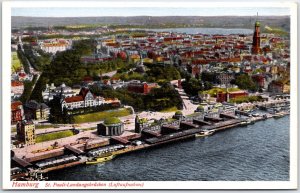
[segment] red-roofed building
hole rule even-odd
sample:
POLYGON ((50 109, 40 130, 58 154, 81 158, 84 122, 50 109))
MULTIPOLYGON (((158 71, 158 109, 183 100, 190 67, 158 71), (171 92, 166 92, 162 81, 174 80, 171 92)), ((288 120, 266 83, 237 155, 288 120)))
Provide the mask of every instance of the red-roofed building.
POLYGON ((244 90, 239 90, 241 91, 227 92, 229 93, 223 92, 221 92, 217 93, 217 102, 227 102, 231 99, 234 99, 235 98, 248 96, 248 92, 244 90))
POLYGON ((24 114, 22 102, 18 101, 14 102, 12 102, 11 105, 11 122, 12 124, 16 123, 20 121, 22 121, 23 115, 24 114))
POLYGON ((258 87, 263 88, 265 87, 265 76, 262 74, 254 74, 256 75, 252 75, 253 82, 254 81, 257 85, 258 87))
POLYGON ((62 108, 73 109, 82 108, 99 106, 103 104, 104 103, 108 103, 102 97, 96 96, 93 94, 91 92, 88 88, 81 88, 81 89, 78 95, 77 96, 67 97, 62 100, 62 108))
POLYGON ((24 86, 23 82, 17 81, 11 81, 11 93, 14 93, 16 95, 20 95, 22 94, 24 90, 24 86))
POLYGON ((152 89, 157 87, 158 86, 157 83, 148 83, 144 82, 142 83, 139 81, 131 81, 128 85, 127 89, 129 90, 127 91, 138 93, 144 94, 148 94, 152 89))

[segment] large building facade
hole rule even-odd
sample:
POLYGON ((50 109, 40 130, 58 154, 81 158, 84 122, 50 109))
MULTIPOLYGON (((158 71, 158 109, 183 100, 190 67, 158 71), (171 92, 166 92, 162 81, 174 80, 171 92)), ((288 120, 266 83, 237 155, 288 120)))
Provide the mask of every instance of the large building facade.
POLYGON ((11 105, 11 123, 14 124, 20 121, 22 121, 24 113, 22 102, 18 101, 14 102, 12 102, 11 105))
POLYGON ((19 142, 26 145, 30 145, 35 144, 35 138, 36 140, 35 131, 35 126, 33 122, 31 121, 22 121, 17 124, 17 138, 19 142))
POLYGON ((136 81, 137 80, 129 82, 128 86, 127 87, 128 91, 138 93, 144 94, 148 94, 152 89, 158 87, 157 83, 151 83, 136 81))
POLYGON ((103 104, 104 102, 104 98, 93 95, 88 88, 82 88, 79 93, 78 95, 70 97, 63 98, 62 101, 62 109, 64 108, 71 109, 69 110, 75 109, 82 108, 99 106, 103 104))
POLYGON ((48 120, 50 113, 50 108, 44 103, 39 103, 34 100, 31 100, 26 103, 25 102, 24 109, 25 119, 28 120, 32 120, 30 119, 37 120, 48 120))
POLYGON ((231 99, 232 99, 240 97, 245 97, 249 95, 247 91, 241 90, 240 91, 226 92, 221 92, 217 93, 217 102, 229 102, 230 100, 231 99))

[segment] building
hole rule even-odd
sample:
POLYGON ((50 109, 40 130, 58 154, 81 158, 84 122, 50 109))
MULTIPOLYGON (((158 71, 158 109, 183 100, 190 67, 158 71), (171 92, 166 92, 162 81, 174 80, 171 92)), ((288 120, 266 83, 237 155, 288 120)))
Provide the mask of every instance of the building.
POLYGON ((19 142, 24 144, 29 145, 35 144, 35 138, 36 140, 35 131, 35 126, 33 122, 31 121, 27 121, 23 120, 25 121, 18 122, 17 127, 17 138, 19 142))
POLYGON ((44 51, 48 53, 52 53, 54 54, 59 51, 64 51, 71 48, 72 42, 71 40, 57 39, 51 39, 53 40, 48 40, 40 41, 39 43, 39 47, 44 51))
POLYGON ((28 120, 48 120, 50 113, 50 108, 44 103, 39 103, 34 100, 30 100, 29 102, 25 103, 24 108, 25 119, 28 120))
POLYGON ((45 101, 49 101, 53 100, 54 96, 58 96, 59 95, 61 97, 69 97, 74 96, 79 93, 79 90, 78 93, 77 93, 75 89, 73 89, 65 84, 66 83, 62 83, 60 86, 56 87, 53 82, 51 85, 46 84, 46 89, 42 92, 43 100, 45 101))
POLYGON ((73 109, 83 108, 99 106, 106 102, 105 101, 104 98, 97 96, 93 95, 89 89, 84 87, 83 89, 82 87, 78 95, 70 97, 62 98, 62 108, 73 109))
POLYGON ((14 102, 12 102, 11 105, 11 123, 14 124, 20 121, 22 121, 24 113, 22 102, 18 101, 14 102))
POLYGON ((286 84, 282 83, 284 82, 276 81, 272 81, 269 85, 268 87, 268 91, 272 93, 289 93, 290 91, 290 85, 286 84))
POLYGON ((158 87, 157 83, 153 83, 141 82, 137 80, 134 80, 129 82, 127 87, 128 91, 138 93, 144 94, 148 94, 152 89, 158 87))
POLYGON ((259 54, 261 53, 260 40, 260 22, 256 21, 255 24, 255 30, 253 36, 252 50, 252 54, 259 54))
POLYGON ((265 75, 261 74, 254 74, 256 75, 252 75, 252 79, 256 84, 259 88, 265 88, 266 80, 265 75))
POLYGON ((227 102, 231 99, 234 99, 235 98, 248 96, 248 92, 244 90, 239 90, 241 91, 225 92, 221 92, 217 93, 217 102, 227 102))
POLYGON ((199 105, 195 111, 196 112, 203 113, 208 109, 205 110, 204 106, 200 105, 199 105))
POLYGON ((233 74, 225 73, 221 73, 216 76, 218 80, 221 85, 226 85, 230 84, 231 81, 235 78, 233 74))
POLYGON ((97 131, 98 135, 107 136, 116 136, 121 135, 124 131, 124 125, 119 118, 113 117, 108 117, 110 118, 106 118, 104 122, 99 124, 97 124, 97 131))
POLYGON ((19 97, 23 94, 24 90, 24 86, 23 82, 17 81, 11 81, 11 94, 15 97, 13 98, 18 97, 19 97))
POLYGON ((143 129, 150 126, 152 124, 148 122, 146 118, 144 118, 140 119, 138 116, 138 114, 135 119, 135 133, 141 133, 143 129))
POLYGON ((173 117, 174 119, 181 120, 184 118, 183 113, 181 111, 177 111, 177 113, 176 111, 173 117))

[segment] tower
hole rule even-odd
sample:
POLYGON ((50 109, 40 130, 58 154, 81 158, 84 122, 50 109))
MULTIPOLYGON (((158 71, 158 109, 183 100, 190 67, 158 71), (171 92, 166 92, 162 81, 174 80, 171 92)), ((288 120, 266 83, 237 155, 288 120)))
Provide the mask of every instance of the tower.
POLYGON ((139 115, 136 115, 135 122, 135 133, 141 133, 142 127, 141 129, 140 120, 138 116, 139 115))
POLYGON ((261 53, 260 42, 260 23, 261 22, 257 21, 255 23, 255 30, 253 36, 252 50, 252 54, 259 54, 261 53))

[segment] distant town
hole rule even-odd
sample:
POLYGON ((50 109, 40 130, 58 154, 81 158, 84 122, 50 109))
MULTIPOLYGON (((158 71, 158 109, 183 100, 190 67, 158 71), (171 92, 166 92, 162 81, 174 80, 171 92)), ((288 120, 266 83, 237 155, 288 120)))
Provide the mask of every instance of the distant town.
POLYGON ((11 48, 11 180, 47 180, 45 173, 81 164, 95 164, 117 159, 118 155, 188 138, 209 136, 218 131, 240 126, 244 126, 271 118, 280 118, 289 114, 290 76, 290 42, 289 33, 276 26, 268 26, 256 19, 252 24, 251 33, 232 33, 228 34, 175 32, 167 29, 154 30, 139 26, 121 25, 102 25, 88 24, 39 27, 22 27, 12 29, 11 48))

